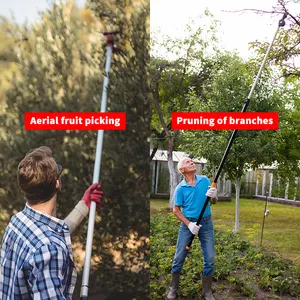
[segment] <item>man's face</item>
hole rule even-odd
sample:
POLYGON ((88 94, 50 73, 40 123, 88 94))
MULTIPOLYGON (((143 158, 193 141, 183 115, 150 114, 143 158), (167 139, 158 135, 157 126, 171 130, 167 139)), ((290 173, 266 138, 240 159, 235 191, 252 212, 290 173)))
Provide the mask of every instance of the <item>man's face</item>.
POLYGON ((182 173, 192 173, 196 172, 196 166, 192 159, 188 158, 185 161, 184 159, 183 165, 181 171, 182 169, 182 173))

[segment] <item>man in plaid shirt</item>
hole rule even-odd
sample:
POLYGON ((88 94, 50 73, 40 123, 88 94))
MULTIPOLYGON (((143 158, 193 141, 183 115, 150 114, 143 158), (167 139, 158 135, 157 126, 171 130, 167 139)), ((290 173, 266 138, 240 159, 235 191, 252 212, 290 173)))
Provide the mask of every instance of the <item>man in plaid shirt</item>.
POLYGON ((2 242, 0 261, 0 300, 32 299, 36 300, 61 299, 72 299, 76 277, 76 271, 73 260, 70 234, 74 231, 88 213, 91 201, 95 201, 100 208, 101 198, 103 193, 100 185, 94 184, 87 189, 82 198, 64 221, 56 218, 56 204, 57 192, 61 186, 59 177, 63 168, 55 162, 50 148, 43 146, 28 152, 18 167, 18 183, 25 195, 27 202, 24 210, 14 215, 6 229, 2 242))

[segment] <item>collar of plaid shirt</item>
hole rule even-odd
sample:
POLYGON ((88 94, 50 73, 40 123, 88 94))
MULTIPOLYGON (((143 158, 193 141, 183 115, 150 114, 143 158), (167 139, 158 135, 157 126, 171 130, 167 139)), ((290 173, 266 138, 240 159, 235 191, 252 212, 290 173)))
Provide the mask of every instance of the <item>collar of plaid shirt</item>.
POLYGON ((76 280, 76 270, 73 261, 71 240, 68 227, 65 222, 49 215, 41 213, 33 209, 26 205, 25 209, 13 216, 5 232, 2 242, 0 261, 0 299, 28 298, 45 300, 52 299, 71 299, 76 280))

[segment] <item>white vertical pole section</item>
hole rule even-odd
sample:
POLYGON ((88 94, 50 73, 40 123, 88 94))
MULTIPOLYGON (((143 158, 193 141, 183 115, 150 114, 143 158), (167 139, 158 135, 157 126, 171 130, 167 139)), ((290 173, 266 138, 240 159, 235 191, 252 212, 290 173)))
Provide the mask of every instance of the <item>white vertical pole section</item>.
POLYGON ((257 196, 258 195, 259 181, 259 174, 257 174, 256 176, 257 180, 256 178, 256 184, 255 195, 257 196))
MULTIPOLYGON (((88 289, 90 268, 92 249, 93 238, 94 226, 96 211, 96 203, 92 201, 91 203, 89 215, 88 229, 87 233, 86 250, 83 274, 80 299, 83 300, 88 299, 88 289)), ((109 76, 108 78, 111 63, 111 59, 113 51, 113 35, 108 33, 108 42, 106 56, 105 75, 104 79, 102 96, 101 105, 101 112, 106 112, 107 100, 107 92, 109 81, 109 76)), ((101 160, 102 153, 103 137, 104 130, 98 130, 97 141, 95 162, 94 166, 93 183, 98 183, 99 181, 101 160)))
POLYGON ((265 196, 266 194, 266 186, 267 172, 266 170, 263 170, 263 176, 262 191, 262 196, 265 196))
POLYGON ((270 184, 269 193, 269 197, 272 197, 272 193, 273 183, 273 173, 270 173, 270 184))

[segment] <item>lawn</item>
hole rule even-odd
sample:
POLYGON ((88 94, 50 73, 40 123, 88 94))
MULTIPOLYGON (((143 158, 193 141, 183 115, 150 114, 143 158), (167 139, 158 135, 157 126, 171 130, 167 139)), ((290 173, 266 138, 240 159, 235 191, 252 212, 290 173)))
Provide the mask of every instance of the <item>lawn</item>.
MULTIPOLYGON (((291 260, 296 264, 300 264, 300 208, 269 202, 268 205, 269 215, 265 218, 265 222, 263 238, 263 245, 268 251, 280 253, 283 257, 291 260)), ((262 223, 263 219, 265 202, 264 201, 248 199, 240 199, 240 234, 242 238, 254 244, 259 245, 261 240, 262 223)), ((221 231, 230 231, 234 228, 235 208, 235 200, 228 202, 219 202, 211 207, 215 226, 215 228, 221 231)), ((168 200, 152 199, 150 206, 151 216, 155 215, 161 211, 168 209, 168 200)))

